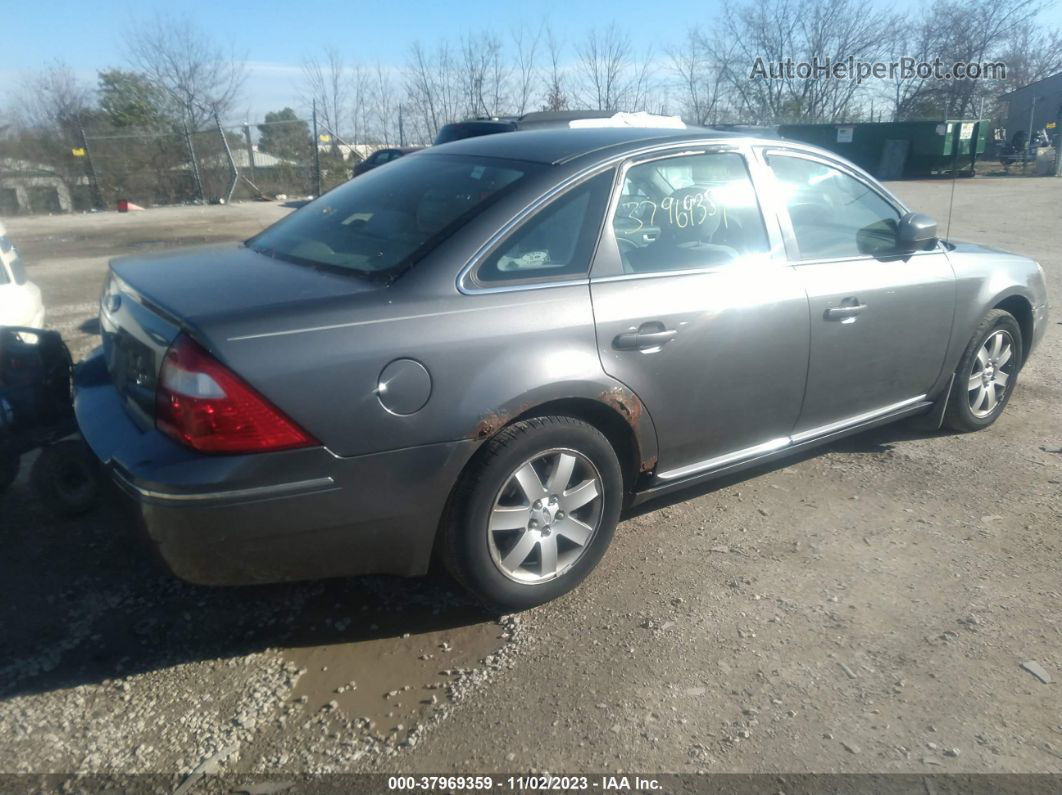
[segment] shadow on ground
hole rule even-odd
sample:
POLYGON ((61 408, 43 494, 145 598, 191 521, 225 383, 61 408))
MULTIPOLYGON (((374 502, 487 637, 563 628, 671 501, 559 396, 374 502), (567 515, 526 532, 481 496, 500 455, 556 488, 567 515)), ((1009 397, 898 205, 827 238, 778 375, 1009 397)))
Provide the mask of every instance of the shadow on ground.
MULTIPOLYGON (((157 560, 113 497, 87 517, 69 520, 54 519, 23 484, 17 484, 0 497, 0 541, 5 551, 0 561, 0 698, 53 690, 160 669, 190 661, 231 658, 268 649, 333 645, 449 630, 483 623, 490 617, 441 574, 419 579, 376 577, 235 588, 208 588, 189 585, 171 576, 157 560), (357 616, 355 621, 332 621, 338 615, 357 616)), ((926 435, 904 423, 874 430, 644 504, 629 513, 638 516, 830 451, 885 454, 897 442, 926 435)))
POLYGON ((54 519, 23 484, 17 484, 0 496, 0 633, 0 698, 50 691, 160 669, 190 661, 229 658, 268 649, 347 643, 451 629, 484 622, 490 618, 444 577, 435 576, 414 580, 378 577, 234 588, 208 588, 186 584, 171 576, 153 556, 120 507, 110 500, 87 516, 71 520, 54 519), (355 617, 353 621, 332 622, 339 615, 355 617))

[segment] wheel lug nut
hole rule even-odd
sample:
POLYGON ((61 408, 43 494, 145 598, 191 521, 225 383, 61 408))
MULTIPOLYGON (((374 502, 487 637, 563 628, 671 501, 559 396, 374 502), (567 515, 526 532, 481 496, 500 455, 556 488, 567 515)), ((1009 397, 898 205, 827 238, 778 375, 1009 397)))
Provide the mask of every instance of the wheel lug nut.
POLYGON ((538 522, 535 520, 531 520, 529 523, 529 528, 532 529, 536 529, 538 526, 538 522))
POLYGON ((537 510, 541 509, 542 505, 541 500, 536 500, 533 505, 533 508, 537 510))
POLYGON ((565 515, 563 511, 559 511, 556 516, 557 519, 564 519, 565 515))

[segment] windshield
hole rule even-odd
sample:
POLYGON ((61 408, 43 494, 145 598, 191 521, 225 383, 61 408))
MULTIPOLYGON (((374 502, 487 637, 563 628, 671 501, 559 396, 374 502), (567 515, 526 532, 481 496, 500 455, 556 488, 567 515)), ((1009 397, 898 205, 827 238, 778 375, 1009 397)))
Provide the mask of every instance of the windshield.
POLYGON ((406 156, 358 177, 328 193, 247 241, 247 246, 260 253, 301 264, 348 271, 374 278, 392 278, 518 183, 535 166, 468 156, 406 156))

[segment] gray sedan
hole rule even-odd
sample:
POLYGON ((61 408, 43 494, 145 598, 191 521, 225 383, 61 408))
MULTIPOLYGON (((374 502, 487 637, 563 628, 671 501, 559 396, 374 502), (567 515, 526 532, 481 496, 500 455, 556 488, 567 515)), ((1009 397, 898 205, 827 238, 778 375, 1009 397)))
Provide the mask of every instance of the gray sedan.
POLYGON ((435 558, 484 601, 501 609, 523 609, 554 598, 576 586, 602 558, 625 507, 890 421, 921 414, 927 426, 976 431, 998 419, 1046 326, 1047 300, 1042 269, 1025 257, 938 238, 935 222, 910 210, 859 168, 814 147, 722 133, 625 129, 524 131, 469 139, 406 156, 322 196, 245 243, 115 260, 101 300, 102 347, 77 373, 76 411, 84 438, 134 504, 148 534, 175 574, 198 583, 229 584, 377 573, 421 575, 435 558))

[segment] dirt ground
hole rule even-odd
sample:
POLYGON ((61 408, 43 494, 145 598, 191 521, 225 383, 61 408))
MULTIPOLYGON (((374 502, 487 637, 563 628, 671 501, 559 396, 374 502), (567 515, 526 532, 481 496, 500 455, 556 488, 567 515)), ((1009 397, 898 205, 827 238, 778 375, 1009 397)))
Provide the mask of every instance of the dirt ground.
MULTIPOLYGON (((1062 382, 1062 325, 1057 313, 1002 419, 986 432, 968 435, 919 432, 904 424, 880 429, 645 509, 623 521, 600 569, 578 591, 544 608, 499 620, 482 615, 443 577, 411 581, 377 578, 237 589, 201 589, 176 581, 147 558, 115 508, 75 521, 57 521, 32 499, 24 476, 0 501, 0 772, 159 772, 178 782, 205 760, 246 778, 275 772, 694 771, 725 772, 1062 772, 1062 382), (1035 660, 1053 681, 1046 684, 1020 666, 1035 660)), ((243 238, 290 210, 270 203, 5 221, 45 299, 49 320, 83 356, 94 344, 96 302, 108 256, 153 248, 243 238)), ((978 178, 957 183, 950 234, 1036 257, 1044 266, 1055 301, 1062 295, 1062 179, 978 178)), ((950 181, 890 184, 907 203, 947 223, 950 181)))

